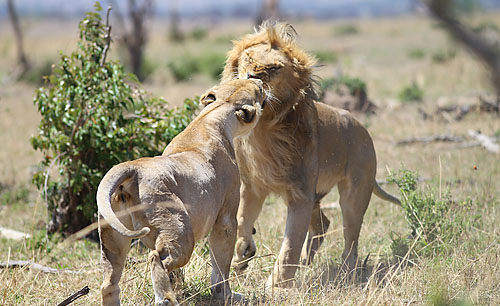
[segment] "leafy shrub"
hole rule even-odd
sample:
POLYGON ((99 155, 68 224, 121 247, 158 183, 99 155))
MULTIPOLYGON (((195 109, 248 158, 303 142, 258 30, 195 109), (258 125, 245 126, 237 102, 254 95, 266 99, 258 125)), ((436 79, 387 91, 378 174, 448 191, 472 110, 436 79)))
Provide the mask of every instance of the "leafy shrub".
POLYGON ((337 36, 346 36, 355 35, 359 33, 359 30, 357 26, 353 24, 343 24, 345 25, 340 25, 336 27, 335 26, 334 33, 337 36))
POLYGON ((222 53, 212 53, 208 52, 198 56, 194 56, 189 54, 185 54, 176 58, 168 63, 169 70, 177 81, 185 81, 191 78, 196 74, 201 73, 208 75, 214 80, 218 80, 223 70, 225 59, 225 55, 222 53))
POLYGON ((208 53, 204 54, 198 58, 199 71, 209 76, 214 80, 218 80, 223 71, 224 66, 226 58, 225 53, 217 53, 208 53))
POLYGON ((200 27, 195 27, 192 31, 191 33, 191 37, 195 40, 201 40, 205 39, 208 35, 208 31, 204 28, 200 27))
POLYGON ((351 94, 355 94, 357 92, 366 92, 366 83, 362 80, 356 77, 352 77, 345 75, 338 78, 329 78, 325 79, 320 82, 320 92, 323 93, 330 88, 337 89, 342 85, 344 85, 348 87, 351 94))
POLYGON ((316 57, 319 63, 334 63, 338 61, 338 56, 336 52, 332 50, 316 50, 318 51, 313 51, 314 56, 316 57))
POLYGON ((10 205, 21 202, 25 202, 28 200, 29 192, 29 191, 26 186, 21 186, 17 187, 13 185, 9 185, 0 183, 0 205, 10 205))
POLYGON ((400 92, 399 91, 398 97, 400 101, 405 103, 412 102, 421 102, 423 98, 424 93, 422 89, 414 82, 412 82, 412 84, 403 88, 400 92))
POLYGON ((168 62, 168 67, 174 78, 178 81, 185 81, 191 78, 195 74, 199 73, 199 68, 198 64, 196 60, 192 55, 188 54, 184 54, 183 56, 179 56, 174 60, 168 62))
POLYGON ((444 50, 441 49, 436 51, 432 54, 432 61, 436 63, 443 63, 452 59, 456 57, 457 52, 453 49, 450 49, 444 50))
POLYGON ((125 73, 122 65, 115 61, 103 62, 106 46, 106 29, 99 14, 100 5, 96 3, 96 12, 87 13, 85 18, 79 23, 80 35, 78 49, 69 56, 62 54, 59 62, 48 79, 48 86, 38 89, 34 101, 41 115, 38 135, 31 138, 33 149, 42 151, 44 158, 39 166, 40 170, 34 174, 33 181, 47 201, 49 215, 52 218, 48 227, 49 232, 59 231, 72 233, 87 225, 94 220, 96 212, 95 197, 98 184, 105 173, 115 164, 143 156, 152 156, 160 154, 167 143, 189 124, 197 108, 197 101, 186 100, 183 107, 179 109, 168 109, 165 101, 153 97, 135 86, 136 78, 132 75, 125 73), (48 176, 54 166, 59 175, 54 178, 48 176))
POLYGON ((409 58, 414 59, 423 59, 425 56, 425 52, 423 49, 419 48, 413 48, 409 50, 408 53, 407 52, 409 58))
MULTIPOLYGON (((470 199, 460 202, 453 201, 450 193, 447 192, 440 196, 435 189, 427 188, 423 192, 417 189, 418 174, 404 169, 397 173, 389 175, 388 182, 394 183, 398 186, 401 196, 401 201, 405 216, 412 233, 412 238, 416 239, 414 249, 417 253, 424 254, 433 254, 444 250, 454 244, 472 227, 478 226, 480 221, 480 215, 472 212, 472 202, 470 199)), ((398 236, 393 239, 392 249, 394 253, 399 252, 398 256, 401 256, 401 251, 405 243, 409 244, 412 243, 409 239, 398 236)))
POLYGON ((235 35, 231 34, 223 34, 217 36, 213 39, 214 43, 219 44, 224 44, 231 45, 233 40, 235 40, 237 37, 235 35))

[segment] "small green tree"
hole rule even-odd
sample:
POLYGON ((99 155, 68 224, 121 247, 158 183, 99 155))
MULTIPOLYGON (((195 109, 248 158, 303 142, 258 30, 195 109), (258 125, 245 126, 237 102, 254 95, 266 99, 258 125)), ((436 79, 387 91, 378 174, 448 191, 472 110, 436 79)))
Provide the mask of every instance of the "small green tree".
POLYGON ((42 197, 47 201, 49 217, 48 232, 74 233, 94 221, 96 216, 95 194, 99 183, 105 173, 115 164, 140 157, 158 155, 174 136, 184 129, 190 122, 197 109, 197 101, 186 100, 183 107, 179 109, 168 109, 165 100, 155 98, 138 88, 135 76, 125 73, 122 65, 115 61, 105 62, 107 50, 110 42, 109 33, 110 28, 103 24, 100 14, 101 6, 96 2, 95 12, 89 12, 79 25, 80 37, 77 50, 69 56, 62 54, 59 64, 54 67, 46 86, 37 90, 34 102, 42 116, 38 134, 31 138, 33 148, 42 152, 44 156, 38 171, 33 175, 33 181, 42 193, 42 197), (57 170, 58 175, 48 176, 53 170, 57 170))

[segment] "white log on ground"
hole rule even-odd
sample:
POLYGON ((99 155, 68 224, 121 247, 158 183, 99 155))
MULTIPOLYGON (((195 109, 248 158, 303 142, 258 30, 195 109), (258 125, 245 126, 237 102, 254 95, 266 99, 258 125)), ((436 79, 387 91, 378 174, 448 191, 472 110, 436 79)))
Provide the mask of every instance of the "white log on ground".
POLYGON ((1 237, 14 240, 21 240, 26 239, 31 237, 29 234, 11 229, 3 227, 0 227, 0 237, 1 237))
POLYGON ((472 130, 468 130, 468 135, 478 141, 484 148, 493 153, 499 154, 500 152, 500 146, 498 143, 498 139, 493 137, 490 137, 486 135, 480 133, 480 132, 472 130))

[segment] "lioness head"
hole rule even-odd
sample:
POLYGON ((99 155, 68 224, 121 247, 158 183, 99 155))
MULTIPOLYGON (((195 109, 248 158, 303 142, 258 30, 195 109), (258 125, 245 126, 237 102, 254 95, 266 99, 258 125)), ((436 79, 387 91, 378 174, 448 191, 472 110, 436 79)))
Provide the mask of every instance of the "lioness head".
POLYGON ((261 79, 264 83, 264 87, 269 90, 271 95, 268 100, 270 104, 269 109, 275 113, 287 112, 298 103, 307 96, 311 98, 316 98, 312 70, 316 62, 314 58, 299 48, 295 43, 296 33, 291 25, 283 23, 264 22, 256 33, 246 35, 241 40, 235 41, 233 49, 229 51, 225 67, 222 76, 222 83, 235 79, 261 79))
MULTIPOLYGON (((200 116, 216 110, 230 112, 235 117, 233 123, 237 125, 235 136, 240 136, 248 134, 257 123, 260 117, 264 105, 265 97, 262 81, 255 79, 250 80, 233 80, 211 88, 206 93, 201 96, 200 101, 205 107, 200 114, 200 116)), ((231 120, 231 116, 225 120, 231 120)))

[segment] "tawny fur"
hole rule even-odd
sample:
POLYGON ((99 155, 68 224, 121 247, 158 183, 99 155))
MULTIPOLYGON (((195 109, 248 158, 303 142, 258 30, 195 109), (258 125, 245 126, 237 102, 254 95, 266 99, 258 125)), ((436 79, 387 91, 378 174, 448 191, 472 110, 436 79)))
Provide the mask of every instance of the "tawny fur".
POLYGON ((268 105, 251 136, 236 141, 236 155, 242 183, 240 207, 238 213, 238 239, 236 247, 236 267, 244 270, 248 261, 255 253, 255 244, 252 237, 253 225, 259 214, 266 196, 272 192, 284 197, 288 210, 284 241, 270 281, 271 285, 291 286, 306 235, 309 231, 303 255, 303 263, 310 262, 321 243, 329 223, 319 207, 319 202, 333 186, 338 185, 343 216, 345 245, 343 257, 351 269, 357 261, 357 243, 363 217, 372 192, 386 200, 399 204, 397 199, 384 192, 375 182, 376 158, 372 140, 365 128, 348 112, 316 102, 316 84, 313 70, 316 60, 295 44, 296 33, 292 26, 284 23, 265 22, 255 33, 247 35, 235 42, 233 49, 229 51, 221 82, 237 79, 261 79, 268 94, 268 105))
POLYGON ((111 169, 104 177, 99 186, 97 194, 102 261, 104 268, 104 279, 101 289, 103 305, 120 305, 118 285, 132 238, 139 238, 151 250, 150 261, 156 305, 178 304, 170 282, 169 273, 187 263, 193 251, 194 243, 210 233, 209 240, 212 263, 212 291, 216 298, 224 299, 233 298, 228 282, 230 265, 233 254, 237 228, 236 215, 239 199, 239 172, 236 164, 233 140, 248 135, 259 120, 264 95, 261 80, 235 80, 211 89, 200 100, 207 105, 187 128, 172 140, 161 156, 140 159, 119 164, 111 169))

